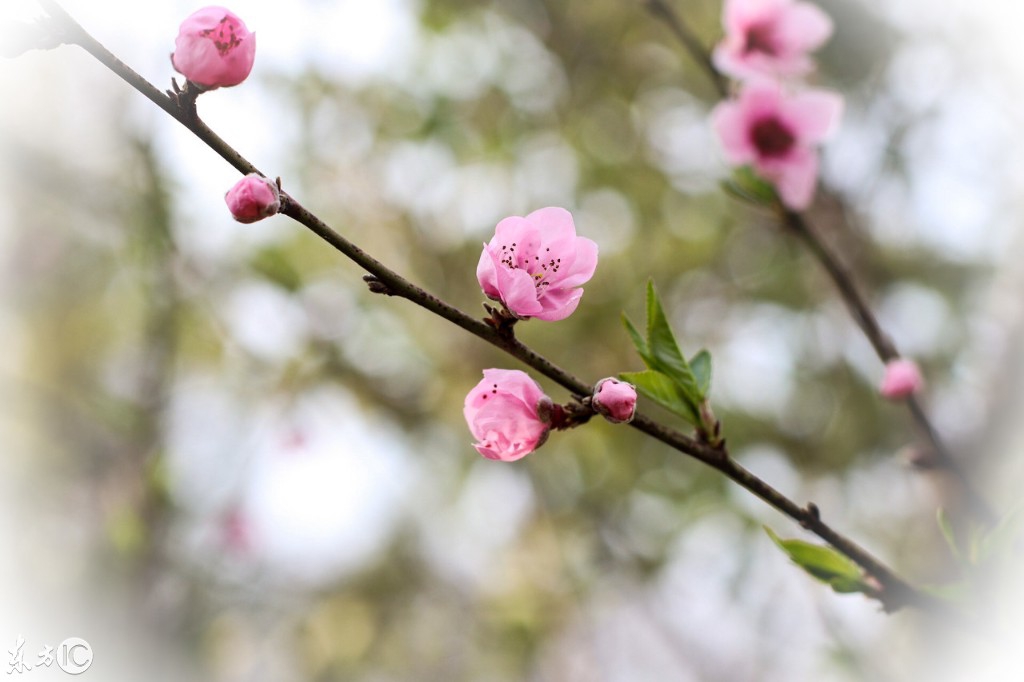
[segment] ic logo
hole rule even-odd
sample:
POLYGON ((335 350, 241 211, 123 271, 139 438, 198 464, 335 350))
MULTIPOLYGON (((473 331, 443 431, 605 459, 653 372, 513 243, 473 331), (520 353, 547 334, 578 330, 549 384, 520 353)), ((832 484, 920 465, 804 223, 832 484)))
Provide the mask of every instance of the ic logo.
POLYGON ((60 644, 55 653, 56 663, 66 674, 77 675, 83 673, 90 667, 93 661, 93 652, 90 645, 84 639, 73 637, 65 640, 60 644))

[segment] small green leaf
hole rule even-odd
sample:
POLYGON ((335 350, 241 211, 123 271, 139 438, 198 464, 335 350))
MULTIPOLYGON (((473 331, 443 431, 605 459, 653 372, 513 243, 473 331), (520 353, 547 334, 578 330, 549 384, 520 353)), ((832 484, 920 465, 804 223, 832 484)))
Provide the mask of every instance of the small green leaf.
POLYGON ((699 415, 693 406, 689 403, 685 394, 678 385, 665 375, 655 370, 648 370, 641 372, 632 372, 622 373, 618 376, 623 380, 633 384, 639 392, 665 408, 696 426, 700 423, 699 415))
POLYGON ((794 562, 816 579, 831 586, 838 593, 873 593, 873 589, 863 581, 862 572, 856 564, 833 548, 817 545, 799 540, 783 540, 765 525, 764 529, 771 538, 790 558, 794 562))
POLYGON ((749 166, 743 166, 734 172, 732 181, 742 198, 759 205, 771 205, 779 200, 774 186, 762 178, 749 166))
POLYGON ((647 291, 647 340, 650 356, 654 365, 649 367, 666 375, 684 391, 695 412, 697 406, 703 400, 697 380, 685 358, 680 350, 652 281, 649 281, 647 291))
POLYGON ((623 313, 622 319, 625 326, 638 353, 644 361, 646 365, 650 368, 652 363, 650 356, 650 352, 646 341, 628 317, 623 313))
POLYGON ((757 206, 762 205, 757 197, 749 193, 732 179, 726 179, 719 183, 722 190, 734 199, 757 206))
POLYGON ((698 388, 700 390, 702 399, 706 399, 710 392, 712 372, 711 354, 706 350, 700 350, 689 362, 690 367, 696 379, 698 388))

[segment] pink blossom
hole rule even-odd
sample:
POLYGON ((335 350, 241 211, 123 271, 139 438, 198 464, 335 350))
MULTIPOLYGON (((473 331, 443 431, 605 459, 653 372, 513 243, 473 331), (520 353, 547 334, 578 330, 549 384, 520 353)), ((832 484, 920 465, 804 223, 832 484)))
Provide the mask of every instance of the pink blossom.
POLYGON ((752 165, 759 175, 773 183, 785 206, 798 210, 806 208, 813 198, 819 167, 816 145, 828 137, 836 127, 843 108, 842 97, 835 93, 817 90, 808 90, 791 94, 784 91, 778 85, 762 81, 755 81, 744 85, 737 99, 720 103, 712 112, 713 125, 721 141, 726 158, 733 165, 752 165))
POLYGON ((247 78, 253 66, 255 55, 255 35, 248 30, 240 18, 223 7, 211 6, 199 10, 187 17, 181 25, 175 43, 175 50, 171 56, 173 67, 190 81, 208 89, 238 85, 247 78))
POLYGON ((896 359, 888 362, 885 368, 884 376, 879 389, 880 394, 885 398, 891 400, 900 400, 908 397, 922 388, 923 384, 923 379, 917 364, 911 360, 905 359, 896 359))
POLYGON ((606 378, 597 383, 592 398, 592 404, 595 410, 612 423, 627 423, 633 420, 635 412, 637 397, 636 389, 632 384, 620 381, 614 378, 606 378))
POLYGON ((253 173, 245 176, 240 180, 226 193, 225 198, 226 203, 235 220, 244 223, 251 223, 276 214, 280 208, 280 198, 279 191, 275 183, 257 174, 253 173))
POLYGON ((723 24, 726 35, 713 52, 714 65, 722 72, 741 79, 757 76, 782 77, 803 75, 813 70, 813 63, 807 54, 822 45, 831 35, 834 26, 828 16, 813 4, 791 0, 726 0, 723 12, 723 24))
POLYGON ((549 321, 564 319, 575 310, 583 293, 581 286, 591 278, 597 265, 598 247, 592 240, 577 236, 571 214, 563 208, 549 207, 535 211, 524 217, 515 216, 506 218, 498 223, 494 237, 484 247, 477 269, 478 280, 485 294, 490 298, 501 301, 516 317, 523 319, 531 317, 549 321))
POLYGON ((517 370, 488 369, 483 371, 484 379, 465 397, 464 414, 470 430, 477 441, 474 446, 479 453, 489 459, 504 461, 515 461, 534 451, 546 440, 550 425, 538 416, 538 405, 543 401, 551 402, 539 385, 524 372, 517 370))

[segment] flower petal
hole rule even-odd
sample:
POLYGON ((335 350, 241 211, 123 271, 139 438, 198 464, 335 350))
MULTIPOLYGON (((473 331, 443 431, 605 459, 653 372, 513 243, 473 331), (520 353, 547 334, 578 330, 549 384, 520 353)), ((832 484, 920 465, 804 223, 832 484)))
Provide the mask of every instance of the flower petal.
POLYGON ((843 98, 839 94, 822 90, 809 90, 795 95, 782 104, 782 115, 792 128, 803 144, 815 144, 827 138, 838 126, 844 106, 843 98))
POLYGON ((765 171, 765 175, 773 181, 782 201, 786 206, 795 210, 802 210, 808 207, 813 199, 819 167, 817 154, 814 150, 806 149, 796 149, 784 160, 778 162, 765 171))
POLYGON ((829 16, 818 7, 812 4, 804 2, 797 2, 780 15, 775 29, 780 45, 785 46, 785 52, 805 54, 820 47, 826 42, 833 32, 833 23, 829 16))

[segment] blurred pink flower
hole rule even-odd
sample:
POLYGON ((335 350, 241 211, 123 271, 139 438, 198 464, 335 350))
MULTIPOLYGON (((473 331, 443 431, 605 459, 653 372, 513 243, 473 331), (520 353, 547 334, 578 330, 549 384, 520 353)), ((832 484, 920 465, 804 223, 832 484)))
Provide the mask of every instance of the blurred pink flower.
POLYGON ((635 412, 637 397, 636 389, 632 384, 620 381, 614 378, 606 378, 598 382, 593 393, 592 402, 594 409, 612 423, 627 423, 633 420, 635 412))
POLYGON ((488 369, 483 371, 484 379, 470 391, 465 400, 464 414, 471 433, 479 441, 473 445, 480 454, 489 459, 504 461, 515 461, 534 451, 546 440, 550 426, 538 416, 538 403, 549 400, 539 385, 524 372, 517 370, 488 369))
POLYGON ((275 183, 257 174, 253 173, 245 176, 234 185, 225 195, 225 201, 235 220, 244 223, 251 223, 276 214, 280 208, 280 200, 279 191, 275 183))
POLYGON ((759 175, 774 184, 785 206, 798 210, 806 208, 813 198, 819 167, 817 152, 814 147, 829 136, 838 124, 844 102, 839 94, 818 90, 808 90, 791 94, 784 92, 779 85, 764 81, 746 83, 736 99, 720 103, 712 112, 712 121, 728 161, 734 165, 752 165, 759 175))
POLYGON ((255 55, 255 36, 236 15, 222 7, 212 6, 198 10, 184 20, 180 27, 171 58, 174 68, 189 80, 207 89, 237 85, 245 80, 253 67, 255 55))
POLYGON ((807 54, 822 45, 832 33, 833 25, 828 16, 815 5, 792 0, 726 0, 723 10, 723 24, 726 35, 713 52, 713 62, 721 72, 740 79, 758 76, 782 77, 803 75, 813 70, 813 63, 807 54))
POLYGON ((575 310, 583 293, 581 286, 591 278, 597 265, 598 247, 592 240, 577 236, 571 214, 563 208, 549 207, 535 211, 524 217, 515 216, 506 218, 498 223, 494 237, 485 245, 477 269, 478 280, 485 294, 490 298, 501 301, 516 317, 523 319, 531 317, 549 321, 564 319, 575 310))
POLYGON ((910 396, 922 388, 923 384, 923 379, 917 364, 911 360, 905 359, 896 359, 887 363, 883 379, 879 389, 880 394, 885 398, 891 400, 900 400, 910 396))

